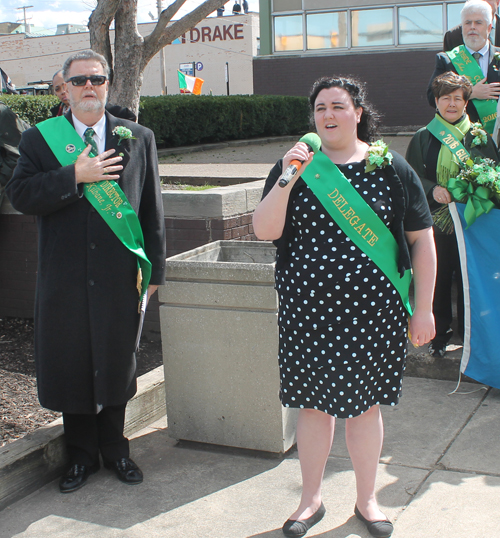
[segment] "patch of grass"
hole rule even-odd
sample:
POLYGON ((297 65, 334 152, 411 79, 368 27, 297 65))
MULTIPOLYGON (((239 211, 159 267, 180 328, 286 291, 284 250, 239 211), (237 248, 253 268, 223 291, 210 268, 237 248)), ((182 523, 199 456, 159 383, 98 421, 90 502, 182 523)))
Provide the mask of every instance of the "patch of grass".
POLYGON ((212 188, 216 188, 218 186, 206 184, 200 186, 177 183, 166 183, 162 182, 162 187, 167 190, 175 190, 196 191, 200 191, 207 190, 212 188))
POLYGON ((200 186, 185 185, 184 187, 186 188, 183 190, 196 191, 200 191, 216 188, 216 186, 207 184, 200 186))

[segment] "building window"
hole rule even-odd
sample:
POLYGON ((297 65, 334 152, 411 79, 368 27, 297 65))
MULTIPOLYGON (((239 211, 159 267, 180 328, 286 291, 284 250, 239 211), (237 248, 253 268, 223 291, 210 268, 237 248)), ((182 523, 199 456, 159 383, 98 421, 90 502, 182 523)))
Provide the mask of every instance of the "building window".
MULTIPOLYGON (((326 0, 319 1, 316 9, 299 9, 298 0, 280 0, 279 6, 275 0, 273 13, 274 52, 284 52, 347 49, 362 47, 375 49, 380 48, 384 49, 401 46, 412 47, 428 47, 441 42, 446 31, 460 24, 460 14, 465 2, 431 0, 432 4, 417 1, 409 5, 402 2, 391 7, 349 8, 337 11, 318 11, 327 5, 326 0), (289 14, 281 14, 286 8, 289 14)), ((302 6, 317 5, 311 0, 306 2, 300 1, 302 6)))
POLYGON ((352 43, 352 47, 374 47, 390 45, 394 45, 393 20, 393 9, 389 8, 381 9, 359 10, 351 11, 352 43))
POLYGON ((275 51, 292 51, 303 50, 303 34, 302 15, 293 15, 289 16, 280 16, 274 18, 274 35, 275 51))
POLYGON ((447 4, 447 30, 448 30, 456 26, 461 24, 460 12, 464 6, 464 2, 460 3, 447 4))
POLYGON ((342 47, 347 47, 347 12, 342 12, 308 14, 306 18, 307 49, 328 49, 342 47))
POLYGON ((425 5, 399 8, 398 12, 399 26, 399 44, 440 43, 443 38, 443 11, 442 4, 438 5, 425 5))

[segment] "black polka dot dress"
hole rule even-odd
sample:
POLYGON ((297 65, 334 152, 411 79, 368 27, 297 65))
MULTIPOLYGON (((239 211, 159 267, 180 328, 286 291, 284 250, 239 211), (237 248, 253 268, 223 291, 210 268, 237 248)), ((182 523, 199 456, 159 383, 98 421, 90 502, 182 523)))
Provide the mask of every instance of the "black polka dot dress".
MULTIPOLYGON (((347 418, 358 416, 376 404, 396 405, 400 395, 406 352, 407 315, 398 293, 385 275, 340 229, 309 188, 305 186, 295 197, 291 208, 293 232, 287 260, 276 273, 276 287, 279 297, 279 359, 281 382, 280 398, 285 407, 317 409, 336 417, 347 418)), ((364 172, 365 162, 337 165, 358 192, 389 227, 393 217, 389 184, 379 168, 369 174, 364 172)))

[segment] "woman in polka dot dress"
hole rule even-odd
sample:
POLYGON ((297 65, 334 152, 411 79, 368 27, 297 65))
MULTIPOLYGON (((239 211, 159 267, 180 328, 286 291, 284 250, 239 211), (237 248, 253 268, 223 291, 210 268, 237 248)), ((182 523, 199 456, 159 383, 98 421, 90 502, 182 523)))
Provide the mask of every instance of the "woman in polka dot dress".
MULTIPOLYGON (((279 359, 281 378, 280 398, 284 406, 300 408, 297 430, 297 442, 302 473, 303 489, 300 505, 283 527, 285 536, 302 536, 326 513, 321 498, 321 482, 333 439, 335 417, 346 418, 346 441, 356 476, 357 494, 355 513, 375 537, 391 536, 392 525, 380 510, 375 497, 375 480, 383 439, 383 425, 379 404, 396 405, 400 394, 407 344, 407 314, 397 291, 381 269, 349 239, 298 174, 283 188, 277 185, 279 178, 292 160, 303 161, 302 172, 314 158, 304 143, 298 142, 275 166, 267 179, 262 200, 254 213, 254 230, 259 239, 274 240, 277 247, 276 286, 279 296, 279 359)), ((398 268, 401 272, 413 266, 416 305, 410 324, 412 343, 422 346, 434 336, 434 323, 431 310, 435 271, 435 256, 430 213, 419 179, 403 158, 394 153, 392 164, 365 173, 367 151, 374 138, 378 117, 366 100, 364 86, 352 78, 322 78, 314 84, 310 98, 316 130, 321 140, 321 151, 334 163, 392 233, 399 246, 398 268)))

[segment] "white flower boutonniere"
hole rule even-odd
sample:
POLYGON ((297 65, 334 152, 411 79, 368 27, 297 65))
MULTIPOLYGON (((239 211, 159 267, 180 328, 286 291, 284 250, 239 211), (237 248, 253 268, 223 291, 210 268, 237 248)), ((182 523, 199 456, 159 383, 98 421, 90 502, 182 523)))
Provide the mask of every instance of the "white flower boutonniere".
MULTIPOLYGON (((482 147, 487 145, 488 140, 487 133, 480 122, 471 124, 470 132, 474 137, 470 147, 475 147, 477 146, 482 147)), ((500 53, 495 53, 498 54, 500 53)))
POLYGON ((129 129, 123 126, 118 126, 113 129, 112 134, 119 137, 118 145, 120 145, 123 140, 135 139, 137 138, 132 136, 132 131, 129 129))
POLYGON ((500 51, 499 53, 498 51, 494 53, 493 59, 492 66, 495 71, 499 71, 499 65, 498 65, 500 62, 500 51))
POLYGON ((376 169, 377 167, 382 168, 386 167, 388 165, 392 164, 393 156, 388 150, 388 146, 382 140, 378 140, 371 145, 369 147, 365 158, 366 160, 365 172, 367 173, 372 171, 376 169))

